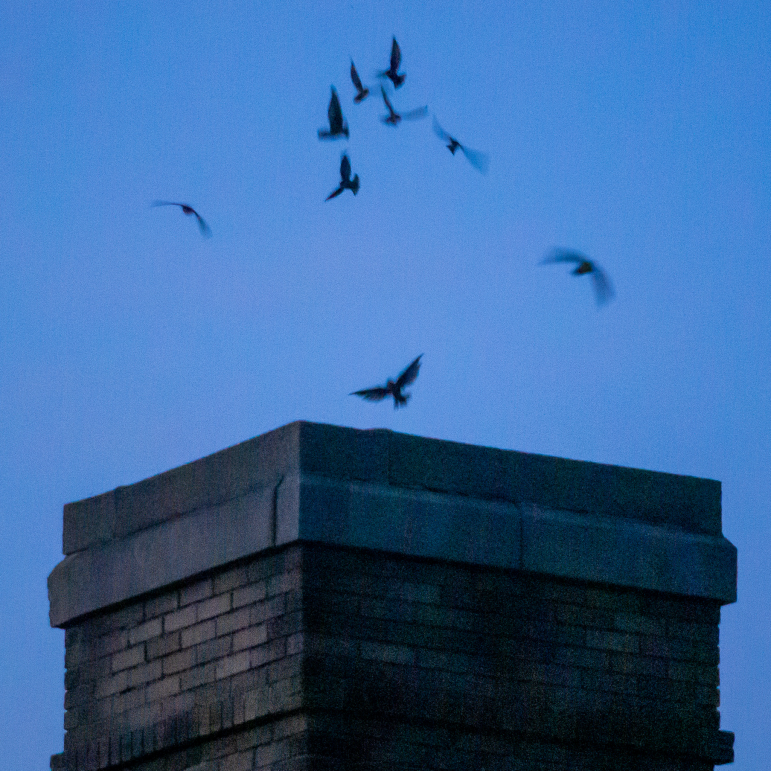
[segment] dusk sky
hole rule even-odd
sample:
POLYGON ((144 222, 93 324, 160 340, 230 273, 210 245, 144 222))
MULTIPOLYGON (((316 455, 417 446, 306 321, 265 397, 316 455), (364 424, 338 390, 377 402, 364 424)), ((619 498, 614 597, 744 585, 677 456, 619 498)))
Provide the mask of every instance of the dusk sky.
POLYGON ((0 657, 0 754, 7 769, 40 771, 63 746, 64 633, 49 627, 46 576, 60 560, 63 504, 127 485, 299 419, 362 428, 381 427, 428 437, 717 479, 723 483, 723 533, 739 548, 738 602, 723 609, 720 631, 721 728, 735 732, 736 771, 767 771, 771 752, 771 358, 771 5, 767 2, 306 2, 140 2, 64 3, 5 0, 0 6, 0 657), (616 292, 614 301, 598 308, 589 276, 572 276, 569 264, 539 264, 556 247, 581 250, 606 270, 616 292), (405 85, 388 93, 397 111, 429 106, 429 117, 388 127, 376 72, 388 67, 392 36, 400 43, 405 85), (347 395, 396 375, 421 353, 422 367, 405 410, 347 395), (432 116, 464 145, 489 155, 489 172, 481 175, 460 152, 452 156, 432 129, 432 116), (347 141, 319 141, 333 84, 351 133, 347 141), (341 151, 346 150, 361 188, 324 202, 339 183, 341 151), (150 207, 156 199, 189 203, 207 220, 210 239, 177 207, 150 207), (357 106, 349 72, 351 58, 373 95, 357 106))

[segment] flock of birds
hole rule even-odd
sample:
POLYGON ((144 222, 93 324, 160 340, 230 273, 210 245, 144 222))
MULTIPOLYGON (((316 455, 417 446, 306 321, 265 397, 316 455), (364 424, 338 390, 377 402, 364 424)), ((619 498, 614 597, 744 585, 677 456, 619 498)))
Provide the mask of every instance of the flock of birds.
MULTIPOLYGON (((344 117, 338 93, 332 85, 328 113, 329 128, 318 129, 318 138, 324 140, 347 139, 351 136, 348 124, 344 117)), ((433 122, 434 131, 442 140, 453 155, 459 150, 464 154, 471 164, 481 172, 486 173, 490 161, 486 154, 468 148, 443 129, 434 115, 433 122)), ((395 127, 403 120, 419 119, 428 116, 428 107, 424 106, 406 111, 398 112, 394 107, 382 82, 379 89, 388 114, 381 117, 383 124, 395 127)), ((401 88, 407 75, 399 72, 401 64, 401 51, 395 37, 392 42, 389 68, 378 73, 378 77, 385 81, 390 79, 394 89, 401 88)), ((358 174, 351 178, 351 165, 348 153, 343 152, 340 169, 341 183, 325 200, 336 197, 347 189, 356 195, 360 185, 358 174)), ((354 104, 359 104, 370 95, 370 89, 364 86, 353 61, 351 61, 350 75, 357 94, 353 97, 354 104)))
MULTIPOLYGON (((577 266, 570 272, 577 276, 588 275, 592 277, 595 296, 598 306, 610 301, 614 295, 612 285, 605 271, 596 263, 583 254, 574 250, 554 249, 541 263, 569 263, 577 266)), ((422 353, 405 368, 395 380, 388 379, 385 385, 355 391, 350 393, 369 401, 381 401, 389 396, 393 397, 395 409, 407 404, 411 395, 402 390, 416 380, 421 364, 422 353)), ((336 89, 332 85, 328 113, 329 129, 318 129, 318 138, 324 140, 349 139, 350 131, 344 116, 336 89)), ((459 149, 471 164, 483 174, 487 172, 490 160, 486 154, 470 149, 444 130, 434 115, 433 120, 433 130, 454 156, 459 149)), ((404 119, 418 119, 428 116, 428 107, 424 106, 401 113, 396 111, 382 82, 380 90, 388 114, 381 117, 382 123, 395 127, 404 119)), ((356 195, 361 185, 358 174, 351 177, 352 169, 348 153, 344 152, 341 157, 339 186, 326 197, 327 201, 340 195, 347 189, 356 195)), ((401 50, 394 36, 392 43, 389 68, 378 73, 380 80, 390 80, 394 89, 400 88, 405 80, 405 73, 398 73, 401 65, 401 50)), ((186 216, 195 216, 202 236, 209 237, 213 234, 207 223, 193 207, 186 203, 158 200, 150 206, 178 206, 186 216)), ((353 98, 354 104, 359 104, 370 95, 370 89, 364 86, 352 60, 349 73, 357 94, 353 98)))

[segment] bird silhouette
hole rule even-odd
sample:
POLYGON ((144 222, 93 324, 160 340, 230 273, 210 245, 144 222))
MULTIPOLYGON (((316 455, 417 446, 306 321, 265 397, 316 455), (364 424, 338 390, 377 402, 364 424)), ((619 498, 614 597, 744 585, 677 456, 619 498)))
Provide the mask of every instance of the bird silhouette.
POLYGON ((168 201, 154 201, 150 206, 179 206, 185 215, 195 215, 201 233, 206 237, 211 237, 212 233, 208 225, 195 209, 188 204, 168 201))
POLYGON ((472 165, 483 174, 487 172, 489 165, 489 157, 487 154, 469 149, 448 133, 440 126, 435 116, 433 122, 433 127, 436 134, 444 141, 448 142, 447 147, 454 156, 459 148, 472 165))
POLYGON ((381 86, 381 91, 385 105, 389 111, 389 116, 382 116, 381 119, 384 123, 396 127, 402 119, 415 119, 427 116, 428 108, 427 106, 419 108, 400 114, 395 111, 382 85, 381 86))
POLYGON ((340 186, 324 200, 327 201, 341 194, 346 189, 350 189, 355 196, 359 189, 359 177, 357 173, 351 181, 351 165, 347 154, 344 153, 341 160, 340 170, 341 178, 340 186))
POLYGON ((331 88, 331 96, 328 108, 328 118, 330 126, 329 132, 323 129, 318 129, 318 135, 320 139, 336 139, 342 136, 349 137, 349 129, 346 121, 344 120, 338 96, 333 85, 331 88))
POLYGON ((593 281, 597 305, 602 305, 613 299, 615 293, 607 274, 595 263, 579 252, 561 249, 556 249, 543 260, 541 264, 565 262, 573 263, 578 266, 572 271, 573 275, 591 274, 593 281))
POLYGON ((393 83, 395 88, 399 88, 404 82, 406 75, 397 73, 401 60, 401 54, 399 46, 394 36, 392 41, 392 45, 390 63, 389 69, 380 72, 378 77, 388 77, 393 83))
POLYGON ((370 93, 369 89, 363 86, 354 64, 351 59, 351 64, 350 73, 352 81, 358 93, 354 98, 354 102, 358 104, 366 98, 370 93))
POLYGON ((402 393, 402 389, 414 382, 418 375, 422 353, 400 374, 396 381, 388 380, 385 386, 359 390, 348 395, 357 395, 369 401, 380 401, 390 395, 394 397, 394 408, 397 409, 401 406, 406 405, 410 397, 409 393, 402 393))

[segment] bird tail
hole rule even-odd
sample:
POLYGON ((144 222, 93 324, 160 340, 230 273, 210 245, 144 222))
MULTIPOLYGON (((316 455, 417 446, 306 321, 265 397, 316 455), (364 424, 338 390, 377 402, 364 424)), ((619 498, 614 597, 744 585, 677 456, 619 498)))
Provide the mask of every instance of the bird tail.
POLYGON ((394 409, 397 409, 402 406, 406 406, 411 394, 407 393, 408 394, 394 394, 394 409))
POLYGON ((360 185, 359 177, 357 173, 353 179, 351 185, 351 189, 354 195, 356 195, 359 189, 360 185))

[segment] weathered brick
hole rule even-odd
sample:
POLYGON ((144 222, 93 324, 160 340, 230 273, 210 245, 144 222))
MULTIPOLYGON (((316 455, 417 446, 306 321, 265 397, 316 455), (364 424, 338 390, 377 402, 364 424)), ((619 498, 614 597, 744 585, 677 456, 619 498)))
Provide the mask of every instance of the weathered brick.
POLYGON ((266 624, 263 624, 255 626, 249 627, 238 632, 233 635, 233 652, 263 644, 267 641, 267 628, 266 624))
POLYGON ((113 655, 111 660, 112 670, 114 672, 135 666, 145 661, 145 643, 140 644, 113 655))
POLYGON ((199 665, 211 660, 221 658, 229 654, 232 648, 232 639, 229 635, 225 637, 219 637, 202 643, 195 647, 196 655, 196 660, 199 665))
POLYGON ((165 593, 153 598, 146 600, 144 604, 144 618, 148 620, 160 615, 163 615, 172 611, 178 607, 178 593, 174 591, 165 593))
POLYGON ((163 676, 174 673, 190 668, 196 664, 195 648, 189 647, 177 653, 172 654, 161 659, 163 676))
POLYGON ((636 636, 627 634, 594 630, 586 630, 586 645, 591 648, 598 648, 610 650, 637 653, 640 647, 639 638, 636 636))
POLYGON ((203 620, 226 613, 230 610, 230 602, 231 598, 229 592, 201 602, 197 606, 197 612, 198 620, 203 620))
POLYGON ((149 660, 178 651, 181 647, 181 632, 166 633, 160 637, 149 640, 145 643, 146 647, 146 655, 149 660))
POLYGON ((177 611, 168 614, 163 617, 163 627, 165 633, 169 633, 185 627, 191 626, 196 623, 197 617, 197 604, 191 604, 177 611))
POLYGON ((409 647, 370 642, 362 642, 360 645, 360 652, 363 659, 375 659, 386 662, 402 664, 411 664, 415 662, 415 650, 409 647))
POLYGON ((169 676, 148 685, 145 691, 145 698, 147 702, 164 699, 172 695, 177 694, 180 690, 180 676, 169 676))
POLYGON ((268 662, 286 655, 286 638, 279 638, 270 642, 249 650, 250 667, 259 667, 268 662))
POLYGON ((212 596, 213 590, 213 585, 211 577, 196 582, 180 589, 179 596, 179 606, 180 608, 194 602, 198 602, 212 596))
POLYGON ((283 614, 286 608, 285 595, 279 595, 271 599, 250 606, 250 625, 255 625, 283 614))
POLYGON ((181 632, 181 643, 183 648, 198 644, 215 636, 215 623, 212 619, 191 627, 184 628, 181 632))
POLYGON ((216 681, 216 666, 217 662, 212 662, 201 666, 197 666, 189 670, 182 672, 180 676, 180 690, 185 691, 216 681))
POLYGON ((248 585, 233 591, 232 596, 232 604, 233 608, 238 608, 244 605, 253 603, 264 600, 267 595, 267 584, 265 580, 260 582, 248 585))
POLYGON ((224 614, 216 618, 216 632, 217 636, 225 635, 237 630, 247 627, 250 623, 250 608, 246 607, 239 610, 224 614))
POLYGON ((216 661, 216 678, 219 680, 244 671, 250 667, 250 658, 249 651, 243 651, 216 661))
POLYGON ((244 585, 248 582, 247 571, 246 566, 240 565, 227 570, 214 576, 213 594, 217 595, 244 585))
POLYGON ((162 622, 161 618, 155 618, 129 630, 129 645, 135 645, 150 638, 158 636, 162 633, 162 622))
POLYGON ((129 683, 132 688, 160 678, 162 673, 161 659, 157 659, 153 661, 132 669, 128 670, 129 674, 129 683))
POLYGON ((272 597, 276 595, 300 589, 302 586, 302 575, 301 570, 297 569, 290 572, 278 574, 267 579, 267 596, 272 597))
POLYGON ((96 697, 100 699, 127 689, 129 686, 129 670, 122 670, 113 676, 102 680, 97 684, 96 693, 96 697))

